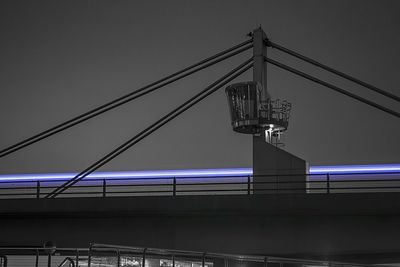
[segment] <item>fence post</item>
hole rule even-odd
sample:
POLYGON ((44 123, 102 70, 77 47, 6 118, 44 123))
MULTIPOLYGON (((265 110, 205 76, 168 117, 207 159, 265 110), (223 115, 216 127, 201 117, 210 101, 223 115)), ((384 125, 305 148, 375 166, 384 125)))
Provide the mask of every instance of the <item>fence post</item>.
POLYGON ((120 267, 121 266, 121 262, 120 251, 118 248, 117 253, 117 267, 120 267))
POLYGON ((37 181, 36 186, 36 198, 40 198, 40 181, 37 181))
POLYGON ((174 177, 173 180, 173 196, 176 196, 176 185, 177 187, 176 181, 176 177, 174 177))
POLYGON ((251 193, 251 179, 249 175, 247 178, 247 194, 250 195, 251 193))
POLYGON ((146 258, 146 254, 147 248, 145 248, 143 249, 142 262, 142 267, 143 267, 147 266, 145 264, 146 258))
POLYGON ((205 267, 205 260, 206 252, 204 252, 202 256, 202 267, 205 267))
POLYGON ((76 257, 75 261, 76 261, 75 267, 79 267, 79 251, 77 248, 76 253, 76 257))
POLYGON ((36 254, 35 267, 38 267, 39 265, 39 250, 36 250, 36 254))
POLYGON ((103 179, 103 184, 102 188, 103 188, 102 196, 105 197, 106 197, 106 179, 103 179))
POLYGON ((91 243, 89 247, 88 256, 88 267, 91 267, 91 261, 92 253, 93 243, 91 243))
POLYGON ((330 191, 330 175, 331 174, 327 173, 327 192, 329 195, 330 191))

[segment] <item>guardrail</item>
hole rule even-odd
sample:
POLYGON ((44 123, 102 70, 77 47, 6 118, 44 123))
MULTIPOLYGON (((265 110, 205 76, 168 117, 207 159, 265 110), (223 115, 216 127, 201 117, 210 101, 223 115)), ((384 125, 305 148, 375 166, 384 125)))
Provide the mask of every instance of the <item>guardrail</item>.
MULTIPOLYGON (((103 262, 111 266, 119 267, 126 266, 134 266, 141 267, 145 266, 162 267, 178 267, 182 266, 201 267, 219 267, 240 266, 263 267, 276 266, 274 267, 295 266, 344 267, 349 267, 374 266, 367 264, 348 263, 333 261, 326 261, 306 259, 278 257, 263 255, 244 255, 228 254, 208 252, 162 249, 139 247, 119 246, 104 244, 91 244, 88 254, 88 264, 103 262), (138 264, 128 265, 133 262, 138 264)), ((96 267, 101 265, 92 265, 96 267)))
MULTIPOLYGON (((174 177, 159 177, 137 178, 133 177, 119 178, 107 178, 99 179, 91 178, 81 181, 62 193, 57 197, 102 197, 125 196, 165 196, 243 194, 251 195, 256 194, 268 194, 297 193, 308 194, 317 193, 321 194, 346 193, 400 192, 400 172, 387 172, 377 173, 373 173, 297 174, 246 176, 234 176, 174 177)), ((63 184, 69 179, 58 179, 54 180, 44 180, 0 181, 0 199, 11 198, 42 198, 63 184)))
MULTIPOLYGON (((49 248, 43 247, 27 247, 19 246, 17 247, 0 247, 0 254, 3 260, 1 267, 15 266, 22 267, 30 267, 34 266, 37 267, 45 266, 62 267, 88 267, 88 248, 61 248, 53 247, 49 248)), ((99 266, 93 264, 92 267, 99 266)))
POLYGON ((263 255, 241 255, 194 251, 163 249, 139 247, 120 246, 104 244, 98 244, 92 243, 89 248, 61 248, 53 247, 49 248, 39 247, 0 247, 0 253, 2 254, 7 266, 7 261, 10 265, 22 267, 34 266, 37 267, 45 265, 63 267, 125 267, 129 266, 142 267, 220 267, 238 266, 261 267, 289 267, 296 266, 343 267, 351 267, 374 266, 374 265, 323 260, 278 257, 263 255))

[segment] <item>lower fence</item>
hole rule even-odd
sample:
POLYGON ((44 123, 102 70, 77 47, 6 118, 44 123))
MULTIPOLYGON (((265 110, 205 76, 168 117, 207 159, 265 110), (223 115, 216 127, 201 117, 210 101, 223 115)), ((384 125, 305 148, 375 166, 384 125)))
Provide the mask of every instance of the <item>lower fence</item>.
POLYGON ((185 267, 237 267, 241 266, 252 267, 291 267, 295 266, 308 267, 314 266, 327 267, 352 267, 371 266, 373 265, 330 261, 324 261, 308 259, 299 259, 267 256, 265 255, 238 255, 207 252, 186 251, 178 250, 118 246, 102 244, 91 244, 89 249, 75 248, 46 248, 0 247, 0 252, 3 258, 0 267, 75 267, 185 267))

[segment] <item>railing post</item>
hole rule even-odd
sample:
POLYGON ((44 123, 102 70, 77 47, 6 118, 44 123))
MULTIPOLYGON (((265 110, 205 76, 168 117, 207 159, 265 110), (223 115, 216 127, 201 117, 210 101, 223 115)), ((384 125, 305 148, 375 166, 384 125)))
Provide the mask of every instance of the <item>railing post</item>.
POLYGON ((330 175, 331 174, 327 173, 327 192, 329 195, 330 191, 330 175))
POLYGON ((264 267, 268 267, 268 257, 265 257, 264 260, 264 267))
POLYGON ((93 243, 91 243, 89 247, 88 256, 88 267, 91 267, 91 261, 92 253, 93 243))
POLYGON ((177 187, 176 181, 176 177, 174 177, 173 180, 173 196, 176 196, 176 185, 177 187))
POLYGON ((143 251, 142 266, 143 267, 145 267, 146 255, 147 248, 144 248, 143 251))
POLYGON ((173 253, 172 258, 172 267, 175 267, 175 256, 173 253))
POLYGON ((251 193, 251 179, 249 175, 247 178, 247 194, 250 195, 251 193))
POLYGON ((50 267, 51 267, 52 263, 52 256, 50 252, 48 255, 48 262, 47 266, 50 267))
POLYGON ((79 251, 77 248, 76 252, 76 256, 75 263, 76 261, 75 266, 75 267, 79 267, 79 251))
POLYGON ((206 253, 204 252, 202 256, 202 267, 205 267, 205 259, 206 253))
POLYGON ((39 265, 39 250, 36 250, 36 256, 35 267, 38 267, 39 265))
POLYGON ((36 198, 40 198, 40 181, 37 181, 36 184, 36 198))
POLYGON ((117 267, 120 267, 121 266, 121 262, 120 251, 118 248, 117 253, 117 267))
POLYGON ((106 179, 103 179, 102 190, 103 188, 102 196, 105 197, 106 197, 106 179))

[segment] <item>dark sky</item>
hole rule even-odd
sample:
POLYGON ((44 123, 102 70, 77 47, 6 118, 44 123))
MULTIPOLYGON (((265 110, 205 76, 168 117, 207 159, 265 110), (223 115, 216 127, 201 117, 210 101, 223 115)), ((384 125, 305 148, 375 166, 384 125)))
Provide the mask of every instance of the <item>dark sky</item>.
MULTIPOLYGON (((271 40, 290 48, 400 96, 400 51, 400 1, 319 1, 118 1, 37 1, 0 1, 0 147, 4 148, 29 136, 106 102, 208 56, 245 40, 248 32, 261 24, 271 40)), ((314 164, 351 164, 400 163, 400 128, 399 119, 271 66, 269 70, 268 88, 274 98, 288 99, 293 105, 292 116, 286 138, 286 150, 314 164)), ((249 57, 247 53, 129 104, 0 160, 0 173, 49 172, 80 171, 223 74, 249 57)), ((106 166, 101 170, 250 167, 252 163, 251 136, 234 133, 231 129, 225 95, 222 89, 106 166)), ((272 50, 270 56, 399 111, 399 104, 385 99, 351 83, 343 81, 272 50)), ((236 81, 250 80, 252 76, 249 72, 236 81)))

